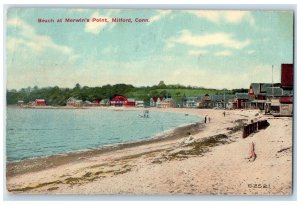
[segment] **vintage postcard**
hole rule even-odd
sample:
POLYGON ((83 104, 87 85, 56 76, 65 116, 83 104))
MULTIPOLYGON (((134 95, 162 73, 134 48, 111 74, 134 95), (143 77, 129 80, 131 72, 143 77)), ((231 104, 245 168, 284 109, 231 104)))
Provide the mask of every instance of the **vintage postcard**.
POLYGON ((9 195, 22 194, 169 195, 206 195, 291 195, 293 191, 293 152, 294 12, 290 10, 181 10, 135 9, 63 8, 25 8, 9 7, 6 14, 6 122, 5 146, 6 154, 6 189, 9 195))

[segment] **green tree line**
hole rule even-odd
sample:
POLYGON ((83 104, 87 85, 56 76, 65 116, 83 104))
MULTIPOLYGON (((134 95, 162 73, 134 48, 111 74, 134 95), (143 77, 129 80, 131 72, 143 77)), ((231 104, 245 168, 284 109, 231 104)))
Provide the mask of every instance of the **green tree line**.
MULTIPOLYGON (((37 86, 31 87, 23 88, 19 90, 12 89, 7 91, 7 105, 17 104, 18 100, 22 100, 26 103, 33 101, 37 99, 45 99, 48 105, 58 105, 62 106, 65 105, 68 98, 72 97, 86 101, 86 100, 90 101, 106 99, 111 99, 115 95, 123 95, 129 98, 134 98, 137 100, 144 100, 145 103, 149 102, 150 98, 154 96, 163 97, 171 97, 177 101, 181 100, 183 96, 197 96, 207 94, 223 94, 225 90, 209 89, 201 87, 184 86, 179 84, 175 85, 165 85, 162 81, 157 85, 151 86, 137 87, 127 84, 123 84, 107 85, 94 87, 82 86, 78 83, 72 88, 60 88, 57 86, 52 87, 38 88, 37 86)), ((248 89, 237 89, 233 90, 226 90, 226 94, 230 94, 247 90, 248 89)))

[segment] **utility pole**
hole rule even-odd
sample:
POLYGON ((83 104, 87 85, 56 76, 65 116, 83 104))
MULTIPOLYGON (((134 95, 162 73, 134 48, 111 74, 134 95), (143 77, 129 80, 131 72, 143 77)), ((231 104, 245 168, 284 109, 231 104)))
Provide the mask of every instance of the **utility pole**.
POLYGON ((224 104, 224 109, 226 109, 225 94, 225 88, 224 90, 224 98, 223 96, 224 100, 223 98, 224 104))
POLYGON ((272 96, 274 99, 274 90, 273 77, 273 64, 272 66, 272 96))

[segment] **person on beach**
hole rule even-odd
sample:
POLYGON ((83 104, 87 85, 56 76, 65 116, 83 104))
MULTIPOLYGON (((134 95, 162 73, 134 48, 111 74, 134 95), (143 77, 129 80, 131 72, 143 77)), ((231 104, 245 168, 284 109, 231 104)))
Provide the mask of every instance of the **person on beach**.
POLYGON ((208 115, 205 116, 206 118, 207 123, 211 122, 210 121, 210 117, 209 119, 208 115))
POLYGON ((248 158, 249 160, 252 159, 252 161, 256 161, 254 160, 258 157, 257 156, 255 152, 255 146, 253 141, 250 146, 250 157, 248 158))
POLYGON ((225 116, 226 114, 224 110, 223 114, 225 118, 225 116))
POLYGON ((208 118, 208 123, 210 123, 210 119, 211 120, 209 116, 208 118))
POLYGON ((206 116, 205 115, 204 122, 205 124, 207 120, 206 116))

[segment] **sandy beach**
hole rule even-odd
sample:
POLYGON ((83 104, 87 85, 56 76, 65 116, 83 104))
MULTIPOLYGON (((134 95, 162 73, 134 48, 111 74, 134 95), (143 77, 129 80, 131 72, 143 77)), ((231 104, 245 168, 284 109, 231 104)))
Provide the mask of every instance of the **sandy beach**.
POLYGON ((92 194, 149 195, 278 195, 292 195, 292 139, 293 121, 291 117, 274 118, 270 115, 264 115, 258 110, 226 110, 226 116, 223 115, 223 110, 202 109, 161 109, 153 108, 149 109, 164 112, 180 112, 191 115, 208 116, 211 121, 205 124, 200 123, 176 129, 165 137, 116 147, 107 147, 103 149, 39 159, 27 160, 20 162, 7 164, 6 181, 7 191, 12 194, 92 194), (252 134, 246 138, 242 138, 242 126, 251 121, 266 120, 271 124, 266 128, 252 134), (255 147, 256 159, 249 159, 252 142, 255 147))

